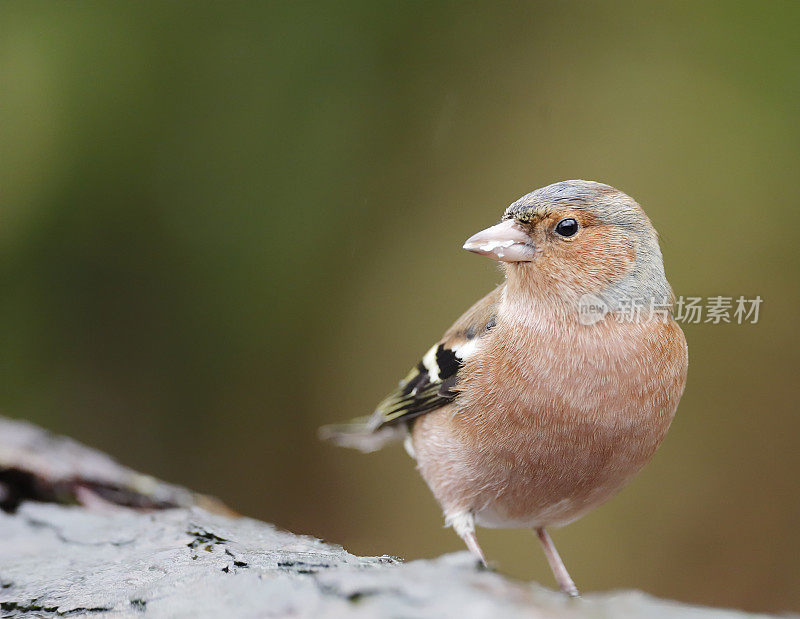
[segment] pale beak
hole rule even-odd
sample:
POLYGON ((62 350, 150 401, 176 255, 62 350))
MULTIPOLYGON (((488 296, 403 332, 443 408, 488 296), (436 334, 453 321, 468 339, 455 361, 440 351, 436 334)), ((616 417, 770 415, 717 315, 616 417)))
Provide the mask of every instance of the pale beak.
POLYGON ((475 234, 466 241, 463 248, 469 251, 497 260, 508 262, 518 262, 533 261, 535 254, 535 247, 529 236, 522 230, 514 220, 507 220, 475 234))

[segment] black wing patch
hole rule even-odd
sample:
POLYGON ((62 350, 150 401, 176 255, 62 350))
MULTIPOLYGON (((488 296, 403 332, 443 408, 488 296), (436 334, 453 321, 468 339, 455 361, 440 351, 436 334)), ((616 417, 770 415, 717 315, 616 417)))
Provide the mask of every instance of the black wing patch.
POLYGON ((458 373, 463 365, 465 359, 474 349, 476 337, 483 335, 495 326, 495 319, 493 315, 477 334, 475 328, 461 334, 461 344, 453 349, 440 343, 431 348, 413 370, 400 383, 397 390, 391 394, 380 403, 373 414, 371 422, 372 429, 376 430, 383 426, 410 420, 443 406, 453 400, 457 393, 455 389, 458 379, 458 373))
POLYGON ((377 429, 382 426, 412 419, 449 403, 457 394, 452 390, 457 381, 457 373, 463 364, 456 352, 441 345, 437 344, 425 356, 400 384, 397 390, 379 404, 373 416, 373 428, 377 429))
POLYGON ((438 368, 438 376, 440 383, 448 379, 454 377, 460 368, 462 363, 454 351, 439 344, 436 350, 435 357, 438 368))

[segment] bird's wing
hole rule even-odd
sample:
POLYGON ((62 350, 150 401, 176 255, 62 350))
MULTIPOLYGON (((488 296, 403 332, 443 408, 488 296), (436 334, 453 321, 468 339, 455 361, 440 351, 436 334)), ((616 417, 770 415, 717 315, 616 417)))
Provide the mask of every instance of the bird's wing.
POLYGON ((441 407, 453 400, 456 395, 454 388, 458 380, 459 370, 474 352, 479 341, 494 326, 497 307, 500 301, 504 285, 501 285, 479 301, 463 314, 400 383, 397 389, 387 396, 378 406, 369 421, 370 429, 376 430, 391 424, 407 421, 441 407))

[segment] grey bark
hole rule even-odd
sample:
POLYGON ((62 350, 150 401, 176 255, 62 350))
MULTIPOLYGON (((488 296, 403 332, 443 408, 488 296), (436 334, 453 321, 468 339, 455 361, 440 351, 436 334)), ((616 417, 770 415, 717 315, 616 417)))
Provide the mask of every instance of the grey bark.
POLYGON ((219 502, 178 487, 160 482, 121 466, 103 454, 30 425, 0 418, 0 549, 0 617, 104 616, 133 617, 296 617, 545 618, 622 617, 722 619, 750 616, 740 612, 694 607, 657 599, 635 591, 590 595, 575 601, 535 584, 518 582, 478 567, 467 552, 405 563, 393 557, 356 557, 338 546, 278 529, 272 525, 236 515, 219 502))

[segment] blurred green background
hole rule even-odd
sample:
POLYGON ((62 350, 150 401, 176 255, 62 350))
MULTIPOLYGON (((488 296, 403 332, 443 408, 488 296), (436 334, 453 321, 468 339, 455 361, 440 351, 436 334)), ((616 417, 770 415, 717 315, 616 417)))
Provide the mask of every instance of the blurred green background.
MULTIPOLYGON (((10 416, 26 418, 110 452, 135 468, 218 496, 242 512, 342 544, 355 553, 427 557, 462 548, 402 448, 366 456, 317 443, 317 425, 368 413, 460 312, 500 280, 495 265, 460 250, 464 238, 497 220, 507 204, 528 191, 561 179, 584 178, 612 183, 641 201, 661 233, 668 275, 678 295, 760 295, 765 299, 758 325, 685 326, 691 361, 687 390, 671 433, 652 463, 617 499, 553 536, 578 584, 586 591, 633 587, 686 601, 775 611, 800 609, 798 350, 800 155, 800 4, 787 2, 435 3, 398 2, 286 3, 0 2, 0 408, 10 416)), ((524 531, 481 531, 483 547, 504 573, 553 584, 535 537, 524 531)))

